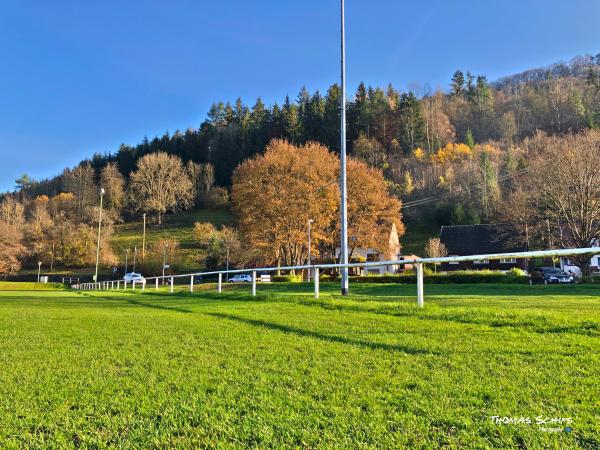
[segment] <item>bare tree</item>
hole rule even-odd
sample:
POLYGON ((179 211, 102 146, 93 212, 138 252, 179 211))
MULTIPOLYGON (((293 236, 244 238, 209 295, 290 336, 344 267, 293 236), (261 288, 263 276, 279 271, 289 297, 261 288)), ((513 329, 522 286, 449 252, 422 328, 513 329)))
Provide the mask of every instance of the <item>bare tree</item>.
MULTIPOLYGON (((447 256, 448 252, 446 246, 442 243, 440 239, 436 237, 429 239, 425 247, 425 252, 428 257, 433 258, 438 258, 447 256)), ((434 270, 437 271, 437 262, 434 266, 434 270)))
POLYGON ((137 161, 137 170, 130 175, 129 199, 133 209, 156 214, 159 226, 162 222, 162 216, 168 211, 178 212, 189 208, 193 203, 193 186, 179 157, 161 152, 146 155, 137 161))
POLYGON ((14 226, 21 227, 24 223, 25 220, 24 215, 24 209, 23 205, 19 202, 12 196, 7 196, 0 204, 0 220, 14 226))
POLYGON ((124 177, 118 169, 115 163, 109 163, 102 169, 101 176, 101 185, 106 191, 106 204, 118 214, 120 214, 124 206, 125 190, 124 191, 125 182, 124 177))
MULTIPOLYGON (((526 223, 528 234, 544 247, 579 248, 589 247, 600 239, 600 163, 600 132, 595 129, 584 134, 545 138, 545 149, 531 164, 528 177, 523 182, 523 186, 509 196, 505 208, 505 218, 514 222, 526 223)), ((589 255, 583 255, 573 259, 585 274, 589 274, 589 255)))
POLYGON ((186 170, 192 183, 194 199, 197 205, 206 200, 214 184, 214 169, 211 163, 203 164, 196 163, 192 161, 188 161, 186 165, 186 170))

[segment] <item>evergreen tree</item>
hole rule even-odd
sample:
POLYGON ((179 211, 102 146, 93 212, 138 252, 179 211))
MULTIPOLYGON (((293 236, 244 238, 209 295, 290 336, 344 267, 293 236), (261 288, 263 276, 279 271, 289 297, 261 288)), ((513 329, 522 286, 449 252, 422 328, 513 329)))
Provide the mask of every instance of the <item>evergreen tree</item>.
POLYGON ((463 96, 465 89, 465 78, 463 72, 459 70, 457 70, 452 77, 451 82, 451 95, 456 96, 463 96))

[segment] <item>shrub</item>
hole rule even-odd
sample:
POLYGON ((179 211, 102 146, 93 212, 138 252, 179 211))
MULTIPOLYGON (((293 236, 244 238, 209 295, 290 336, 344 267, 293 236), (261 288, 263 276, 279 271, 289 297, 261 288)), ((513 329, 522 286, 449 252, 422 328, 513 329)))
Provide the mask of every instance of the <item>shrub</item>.
POLYGON ((272 277, 272 281, 275 282, 291 282, 293 283, 302 282, 304 278, 302 274, 289 274, 285 275, 281 275, 277 276, 277 275, 272 277))
POLYGON ((211 209, 222 209, 228 207, 229 203, 229 194, 227 189, 218 186, 212 188, 206 195, 203 202, 204 206, 211 209))

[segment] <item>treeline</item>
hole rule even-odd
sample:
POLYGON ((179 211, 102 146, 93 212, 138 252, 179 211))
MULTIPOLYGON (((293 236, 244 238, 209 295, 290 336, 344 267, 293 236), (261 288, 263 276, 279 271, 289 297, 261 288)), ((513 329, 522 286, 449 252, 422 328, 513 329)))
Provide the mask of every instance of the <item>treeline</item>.
MULTIPOLYGON (((467 142, 468 138, 480 143, 496 141, 507 148, 540 131, 550 134, 574 132, 589 128, 596 128, 600 123, 600 55, 575 58, 570 64, 557 64, 545 69, 537 69, 489 83, 485 76, 457 71, 451 79, 449 92, 401 92, 391 85, 386 88, 368 87, 361 83, 347 106, 349 151, 384 169, 387 178, 396 183, 402 183, 405 161, 417 147, 430 155, 449 143, 467 142)), ((256 154, 260 154, 271 140, 279 137, 299 146, 311 141, 319 142, 335 152, 339 150, 339 114, 340 90, 338 85, 333 85, 324 93, 302 89, 295 99, 286 98, 283 104, 265 105, 259 97, 253 105, 247 105, 240 99, 233 103, 218 102, 212 105, 206 119, 199 127, 150 139, 145 138, 136 146, 122 145, 116 152, 103 155, 96 154, 89 162, 98 180, 103 167, 112 162, 126 179, 135 168, 137 160, 147 154, 160 151, 179 156, 185 164, 189 161, 214 165, 216 184, 229 187, 233 170, 244 160, 256 154)), ((65 187, 60 176, 53 179, 18 185, 30 196, 59 194, 65 187)))
MULTIPOLYGON (((133 214, 148 214, 148 220, 161 224, 163 215, 168 212, 177 212, 196 206, 219 208, 227 207, 229 200, 228 191, 214 185, 214 171, 212 165, 195 163, 191 161, 184 165, 179 157, 161 152, 146 155, 138 160, 135 169, 127 179, 123 176, 114 162, 107 163, 100 171, 99 177, 90 162, 85 162, 72 169, 66 169, 58 179, 60 183, 59 193, 51 196, 44 194, 32 196, 25 194, 37 185, 22 177, 19 181, 24 187, 20 192, 4 196, 0 203, 0 274, 14 272, 23 265, 32 266, 39 261, 52 271, 53 266, 72 267, 90 267, 96 260, 97 231, 101 200, 103 207, 100 261, 103 266, 114 266, 119 262, 110 245, 114 224, 133 214)), ((155 269, 162 256, 163 247, 152 245, 144 262, 147 268, 155 269)), ((169 246, 171 252, 176 253, 176 242, 171 242, 169 246)))

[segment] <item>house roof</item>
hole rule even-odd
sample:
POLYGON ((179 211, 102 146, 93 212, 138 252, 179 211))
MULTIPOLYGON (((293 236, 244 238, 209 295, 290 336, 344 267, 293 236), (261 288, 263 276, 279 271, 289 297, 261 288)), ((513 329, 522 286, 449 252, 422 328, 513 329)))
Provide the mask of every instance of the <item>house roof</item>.
POLYGON ((463 255, 480 254, 501 253, 527 251, 527 243, 525 231, 523 228, 511 223, 497 223, 493 224, 447 226, 441 227, 440 239, 447 249, 449 255, 463 255))

